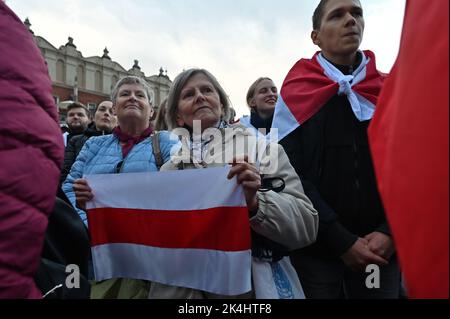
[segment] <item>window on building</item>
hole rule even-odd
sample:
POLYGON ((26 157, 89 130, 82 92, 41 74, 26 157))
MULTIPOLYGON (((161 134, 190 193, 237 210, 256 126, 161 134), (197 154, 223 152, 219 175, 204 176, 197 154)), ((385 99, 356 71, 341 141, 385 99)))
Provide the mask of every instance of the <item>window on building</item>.
POLYGON ((59 102, 60 102, 60 98, 57 96, 53 95, 53 98, 56 105, 58 106, 59 102))
POLYGON ((87 102, 87 106, 91 116, 91 118, 93 118, 95 113, 96 107, 97 106, 96 103, 90 103, 92 102, 88 103, 87 102))
POLYGON ((156 105, 157 104, 156 102, 158 101, 155 101, 155 94, 154 89, 150 88, 150 97, 149 97, 152 104, 152 105, 156 105))
POLYGON ((56 64, 56 82, 64 83, 65 81, 65 65, 63 60, 58 60, 56 64))
POLYGON ((110 94, 112 92, 114 88, 118 81, 118 77, 115 75, 113 75, 111 79, 111 90, 110 94))
POLYGON ((83 88, 85 88, 85 71, 83 66, 81 65, 80 64, 77 68, 77 77, 78 87, 83 88))
POLYGON ((95 90, 98 92, 102 92, 103 88, 103 84, 102 73, 100 71, 96 71, 95 74, 95 90))

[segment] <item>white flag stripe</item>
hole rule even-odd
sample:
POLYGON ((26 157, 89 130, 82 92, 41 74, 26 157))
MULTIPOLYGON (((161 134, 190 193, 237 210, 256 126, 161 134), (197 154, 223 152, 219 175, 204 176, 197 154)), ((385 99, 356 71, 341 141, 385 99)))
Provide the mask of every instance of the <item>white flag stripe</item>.
POLYGON ((128 244, 109 244, 107 245, 97 246, 92 249, 95 276, 98 281, 114 278, 132 278, 153 281, 172 286, 190 288, 222 295, 234 296, 246 293, 251 290, 251 251, 233 252, 224 252, 212 250, 184 249, 170 249, 128 244))
POLYGON ((245 199, 242 187, 237 185, 236 178, 232 180, 227 179, 230 167, 226 166, 218 168, 161 172, 155 173, 134 173, 124 174, 90 175, 84 177, 88 182, 94 193, 94 200, 87 203, 87 209, 104 208, 120 208, 154 210, 184 211, 201 210, 219 207, 246 207, 245 199))
POLYGON ((275 113, 273 122, 272 127, 278 129, 278 140, 274 142, 280 141, 287 136, 299 126, 299 124, 297 120, 288 107, 280 94, 275 108, 275 113))

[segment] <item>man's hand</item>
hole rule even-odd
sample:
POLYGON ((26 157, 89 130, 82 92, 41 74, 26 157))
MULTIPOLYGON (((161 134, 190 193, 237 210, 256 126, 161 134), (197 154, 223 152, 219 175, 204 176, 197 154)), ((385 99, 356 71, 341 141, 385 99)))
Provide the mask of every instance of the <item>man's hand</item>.
POLYGON ((79 209, 86 210, 86 203, 91 200, 92 200, 94 196, 93 197, 92 191, 88 184, 86 180, 82 179, 79 179, 74 181, 73 188, 75 193, 76 199, 76 205, 79 209))
POLYGON ((256 167, 248 162, 248 157, 246 156, 242 158, 237 158, 233 159, 232 167, 228 175, 228 179, 232 179, 235 175, 237 178, 237 183, 243 186, 246 201, 249 211, 253 213, 257 212, 259 207, 257 196, 256 194, 261 187, 261 178, 259 173, 256 167))
POLYGON ((364 270, 370 264, 375 264, 381 266, 387 265, 388 261, 373 252, 369 249, 369 241, 360 237, 351 248, 345 253, 341 257, 344 263, 354 271, 359 271, 364 270))
POLYGON ((368 242, 368 248, 374 253, 387 260, 391 258, 395 251, 394 243, 391 237, 387 235, 380 232, 374 232, 364 237, 368 242))

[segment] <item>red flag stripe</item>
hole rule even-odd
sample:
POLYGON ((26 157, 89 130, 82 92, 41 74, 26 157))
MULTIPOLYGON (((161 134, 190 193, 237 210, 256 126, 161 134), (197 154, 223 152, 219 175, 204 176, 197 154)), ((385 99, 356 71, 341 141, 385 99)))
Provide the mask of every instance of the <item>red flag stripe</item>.
POLYGON ((353 87, 354 91, 362 96, 368 100, 375 105, 377 104, 379 95, 380 95, 382 87, 387 75, 382 73, 377 70, 376 65, 376 58, 374 53, 368 50, 364 52, 366 57, 370 59, 370 64, 369 62, 366 68, 366 79, 353 87))
POLYGON ((449 59, 449 4, 448 0, 415 0, 407 2, 403 32, 399 55, 393 70, 384 87, 380 98, 378 108, 369 130, 369 134, 378 184, 393 234, 402 270, 404 272, 409 298, 439 298, 448 299, 449 295, 449 154, 449 59))
POLYGON ((93 247, 98 245, 122 243, 143 245, 163 248, 184 249, 206 249, 224 251, 243 251, 251 248, 250 229, 248 211, 246 207, 223 207, 191 212, 181 211, 163 211, 107 208, 93 209, 88 212, 89 227, 91 232, 91 242, 93 247))
POLYGON ((404 273, 409 298, 437 298, 448 299, 449 293, 449 124, 449 0, 416 0, 407 2, 403 32, 399 55, 391 75, 386 82, 379 100, 378 108, 369 130, 370 143, 380 192, 390 224, 402 269, 404 273))

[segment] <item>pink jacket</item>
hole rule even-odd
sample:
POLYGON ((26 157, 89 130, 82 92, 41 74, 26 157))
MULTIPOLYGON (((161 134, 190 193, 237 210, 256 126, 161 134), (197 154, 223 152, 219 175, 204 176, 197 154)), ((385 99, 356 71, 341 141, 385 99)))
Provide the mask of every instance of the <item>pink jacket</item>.
POLYGON ((63 143, 57 119, 57 111, 51 92, 51 83, 45 62, 30 33, 16 15, 8 8, 4 2, 0 0, 0 298, 42 298, 41 294, 34 283, 33 277, 39 263, 49 213, 53 209, 63 156, 63 143))

